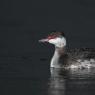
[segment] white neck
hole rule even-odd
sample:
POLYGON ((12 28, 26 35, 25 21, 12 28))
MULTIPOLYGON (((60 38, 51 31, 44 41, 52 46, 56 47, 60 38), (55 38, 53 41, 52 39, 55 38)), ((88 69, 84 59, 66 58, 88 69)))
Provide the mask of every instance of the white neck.
POLYGON ((53 57, 52 56, 50 67, 60 68, 61 67, 59 63, 60 56, 64 54, 64 48, 55 47, 55 51, 53 57))

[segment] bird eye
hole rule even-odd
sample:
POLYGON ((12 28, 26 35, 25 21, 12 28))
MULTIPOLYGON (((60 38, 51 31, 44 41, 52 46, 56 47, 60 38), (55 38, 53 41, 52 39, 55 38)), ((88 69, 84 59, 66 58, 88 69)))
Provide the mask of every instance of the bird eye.
POLYGON ((54 36, 48 36, 49 41, 51 39, 55 39, 56 38, 55 34, 54 36))

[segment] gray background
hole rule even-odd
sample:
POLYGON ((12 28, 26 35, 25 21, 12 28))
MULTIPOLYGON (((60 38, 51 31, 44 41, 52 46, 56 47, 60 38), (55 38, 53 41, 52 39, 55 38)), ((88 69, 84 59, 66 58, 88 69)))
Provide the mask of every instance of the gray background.
POLYGON ((61 0, 63 1, 57 0, 46 0, 21 0, 4 0, 0 1, 0 56, 11 56, 30 55, 37 52, 50 52, 52 47, 53 46, 47 45, 47 46, 38 43, 38 40, 44 37, 52 31, 55 30, 64 31, 67 37, 68 46, 73 47, 89 47, 94 48, 95 46, 94 41, 95 43, 95 1, 93 0, 61 0), (50 47, 50 51, 49 49, 50 47))

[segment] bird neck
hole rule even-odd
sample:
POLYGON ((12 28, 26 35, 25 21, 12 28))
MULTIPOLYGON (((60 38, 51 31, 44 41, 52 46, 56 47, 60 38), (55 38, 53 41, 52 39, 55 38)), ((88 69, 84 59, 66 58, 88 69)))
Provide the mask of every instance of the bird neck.
POLYGON ((55 47, 55 51, 53 56, 51 60, 51 67, 60 68, 59 61, 61 56, 64 55, 65 51, 65 47, 60 47, 62 48, 58 47, 55 47))

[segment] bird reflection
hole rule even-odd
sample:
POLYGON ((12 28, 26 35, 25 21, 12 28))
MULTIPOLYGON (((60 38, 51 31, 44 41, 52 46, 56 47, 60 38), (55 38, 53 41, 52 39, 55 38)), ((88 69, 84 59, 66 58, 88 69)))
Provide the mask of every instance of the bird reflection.
POLYGON ((51 75, 51 76, 48 83, 49 83, 48 91, 48 95, 76 95, 77 93, 85 95, 89 95, 86 93, 92 92, 89 90, 93 90, 93 87, 95 87, 95 81, 91 81, 94 79, 95 79, 95 69, 68 69, 70 70, 58 69, 52 68, 50 69, 51 75))
POLYGON ((67 80, 65 80, 63 75, 60 74, 64 71, 62 69, 58 69, 52 68, 50 69, 51 73, 51 76, 49 84, 49 95, 65 95, 65 81, 67 80))

